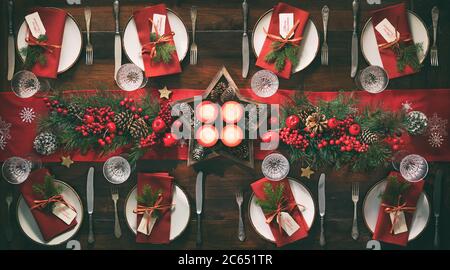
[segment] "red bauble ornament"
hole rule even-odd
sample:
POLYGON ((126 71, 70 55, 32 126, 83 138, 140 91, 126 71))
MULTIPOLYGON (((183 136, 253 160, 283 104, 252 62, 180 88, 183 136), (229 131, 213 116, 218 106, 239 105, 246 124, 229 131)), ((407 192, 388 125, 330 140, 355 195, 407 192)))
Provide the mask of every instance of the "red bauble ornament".
POLYGON ((153 122, 152 124, 152 128, 154 132, 159 133, 165 131, 166 127, 166 123, 160 117, 156 117, 153 122))
POLYGON ((261 140, 262 142, 269 143, 276 140, 279 140, 279 136, 278 132, 272 131, 268 131, 262 135, 261 140))
POLYGON ((115 123, 111 122, 108 122, 106 126, 109 132, 111 133, 115 133, 117 129, 115 123))
POLYGON ((165 147, 171 147, 175 145, 176 145, 177 141, 175 134, 170 133, 166 133, 163 139, 164 148, 165 147))
POLYGON ((330 129, 333 129, 337 127, 338 125, 338 120, 337 122, 336 118, 330 118, 329 120, 328 118, 327 124, 330 129))
POLYGON ((296 129, 298 126, 300 122, 300 118, 296 115, 291 115, 287 117, 285 123, 288 128, 292 129, 296 129))
POLYGON ((95 120, 93 116, 89 115, 85 115, 84 118, 86 122, 86 123, 90 124, 94 122, 94 120, 95 120))
POLYGON ((354 136, 358 135, 360 132, 361 131, 361 127, 357 124, 352 124, 349 129, 349 133, 354 136))

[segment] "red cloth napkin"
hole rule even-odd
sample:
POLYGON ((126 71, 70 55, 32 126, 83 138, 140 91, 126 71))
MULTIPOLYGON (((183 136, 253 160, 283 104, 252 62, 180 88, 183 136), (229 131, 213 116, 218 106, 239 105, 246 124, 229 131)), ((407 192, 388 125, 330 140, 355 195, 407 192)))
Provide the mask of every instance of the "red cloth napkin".
MULTIPOLYGON (((46 43, 52 45, 61 46, 62 44, 66 18, 67 14, 64 10, 55 8, 38 7, 33 9, 32 8, 32 12, 38 12, 41 19, 46 30, 46 34, 48 39, 46 43)), ((32 71, 36 76, 41 77, 52 78, 56 78, 58 70, 60 60, 61 48, 55 48, 53 47, 48 50, 46 50, 44 54, 46 58, 46 64, 42 65, 38 62, 33 66, 32 71)), ((29 31, 28 35, 29 39, 36 41, 29 31)))
MULTIPOLYGON (((162 190, 163 199, 160 205, 167 205, 172 204, 173 196, 173 178, 167 173, 138 173, 137 193, 141 196, 144 185, 150 185, 153 192, 157 190, 162 190)), ((166 244, 170 242, 171 208, 162 210, 162 214, 158 218, 155 223, 150 235, 145 235, 137 231, 136 242, 139 243, 166 244)), ((144 215, 137 215, 137 227, 138 227, 144 215)))
MULTIPOLYGON (((307 22, 309 17, 309 13, 303 10, 284 3, 278 3, 274 8, 269 27, 268 33, 278 36, 280 35, 279 30, 279 13, 294 13, 294 24, 299 20, 299 24, 295 31, 293 38, 301 37, 305 26, 307 22)), ((256 66, 266 69, 270 70, 282 78, 289 79, 291 74, 292 68, 292 63, 288 60, 286 60, 285 68, 281 72, 277 72, 274 63, 269 63, 265 61, 265 56, 272 50, 271 45, 273 41, 266 37, 263 47, 256 62, 256 66)))
MULTIPOLYGON (((63 221, 52 213, 48 213, 42 210, 36 208, 36 209, 31 210, 32 215, 33 215, 45 241, 50 241, 55 237, 65 232, 70 230, 78 224, 75 218, 69 226, 63 221)), ((44 184, 45 176, 49 174, 48 170, 44 168, 35 171, 31 173, 29 177, 25 182, 20 185, 20 190, 27 204, 30 208, 34 206, 34 200, 38 200, 43 199, 40 195, 33 192, 33 185, 38 184, 44 184)))
MULTIPOLYGON (((139 37, 140 42, 142 46, 150 42, 150 36, 152 27, 152 23, 148 20, 153 18, 154 14, 166 15, 165 28, 165 33, 159 33, 160 35, 165 34, 171 33, 171 30, 168 17, 166 7, 164 4, 159 4, 152 6, 148 7, 138 10, 133 13, 139 37)), ((146 77, 154 77, 179 73, 181 72, 181 67, 179 59, 176 50, 172 54, 172 58, 170 62, 166 64, 162 62, 157 63, 151 60, 149 52, 142 55, 145 69, 145 73, 146 77)), ((168 43, 175 45, 173 39, 168 43)))
MULTIPOLYGON (((406 39, 412 38, 405 5, 406 4, 402 3, 376 10, 372 12, 372 20, 375 34, 378 45, 388 43, 379 32, 375 28, 380 22, 386 18, 396 29, 400 34, 400 42, 406 39)), ((379 51, 384 68, 387 72, 390 79, 391 79, 411 74, 416 73, 410 66, 406 66, 403 72, 399 72, 397 68, 397 58, 394 52, 391 48, 381 49, 380 47, 379 51)), ((412 44, 413 40, 405 42, 408 44, 412 44)))
MULTIPOLYGON (((385 212, 385 206, 380 205, 380 207, 377 222, 373 236, 373 239, 396 245, 406 246, 408 242, 409 234, 410 229, 411 231, 411 224, 414 213, 412 212, 404 212, 407 225, 408 231, 403 233, 397 234, 391 234, 392 223, 389 214, 385 212)), ((407 192, 404 196, 404 200, 406 201, 406 206, 411 207, 416 207, 417 201, 423 189, 424 181, 418 181, 420 182, 411 183, 411 185, 407 192)), ((388 177, 394 176, 401 181, 405 181, 399 172, 391 172, 388 177)), ((386 188, 389 186, 387 184, 386 188)))
MULTIPOLYGON (((272 221, 269 225, 272 232, 274 236, 277 247, 280 247, 298 240, 307 237, 308 235, 309 228, 303 216, 298 207, 294 207, 289 213, 294 219, 300 227, 293 235, 289 237, 283 230, 280 232, 278 223, 276 221, 272 221)), ((271 183, 273 188, 275 188, 282 183, 284 186, 284 191, 283 195, 286 200, 288 204, 296 204, 295 199, 292 193, 289 182, 286 178, 282 180, 277 182, 271 181, 265 178, 263 178, 251 184, 252 189, 256 197, 261 200, 265 200, 266 196, 264 190, 264 183, 271 183)), ((270 213, 264 213, 267 219, 270 213)))

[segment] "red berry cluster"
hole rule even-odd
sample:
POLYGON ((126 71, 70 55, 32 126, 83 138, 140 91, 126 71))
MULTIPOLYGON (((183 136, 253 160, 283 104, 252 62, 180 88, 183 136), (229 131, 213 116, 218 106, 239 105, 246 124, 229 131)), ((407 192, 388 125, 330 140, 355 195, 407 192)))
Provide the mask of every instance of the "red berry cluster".
POLYGON ((329 119, 328 121, 328 125, 331 130, 333 130, 333 137, 337 136, 341 136, 347 134, 347 132, 354 123, 354 118, 350 115, 343 120, 337 120, 334 118, 329 119), (333 125, 330 124, 333 123, 333 125))
POLYGON ((146 137, 145 138, 141 138, 139 143, 139 147, 142 148, 149 147, 155 145, 157 142, 158 137, 156 133, 154 132, 152 133, 146 137))
POLYGON ((132 116, 136 119, 143 117, 147 122, 150 118, 151 117, 147 115, 143 115, 143 108, 139 107, 136 106, 135 101, 133 98, 124 98, 119 104, 124 107, 135 115, 132 116))
POLYGON ((288 127, 284 127, 280 132, 280 138, 283 142, 296 148, 305 151, 308 146, 309 146, 309 142, 305 135, 300 134, 298 129, 292 129, 288 127))
POLYGON ((385 141, 391 146, 392 150, 397 151, 405 144, 404 140, 399 136, 391 136, 386 138, 385 141))
POLYGON ((51 112, 54 111, 61 114, 66 115, 68 114, 68 111, 66 107, 57 100, 51 100, 48 98, 43 98, 43 100, 46 106, 51 112))
POLYGON ((322 148, 328 146, 335 146, 340 147, 339 149, 343 152, 349 152, 353 150, 357 152, 365 152, 367 151, 369 146, 368 145, 357 140, 355 136, 342 135, 342 136, 335 140, 331 139, 329 141, 323 140, 319 142, 318 147, 318 148, 322 148))
POLYGON ((173 118, 171 112, 172 108, 170 104, 171 103, 166 102, 162 104, 159 112, 158 115, 166 124, 167 127, 171 127, 170 126, 173 122, 173 118))

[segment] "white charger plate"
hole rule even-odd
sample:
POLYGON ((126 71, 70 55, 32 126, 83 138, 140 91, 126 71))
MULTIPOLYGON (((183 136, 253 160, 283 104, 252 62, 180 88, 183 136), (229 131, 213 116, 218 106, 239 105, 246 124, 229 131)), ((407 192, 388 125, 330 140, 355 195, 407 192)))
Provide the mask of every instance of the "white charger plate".
MULTIPOLYGON (((182 234, 186 228, 188 224, 190 217, 190 207, 187 195, 179 186, 175 184, 174 186, 173 199, 172 203, 175 206, 172 206, 171 215, 170 241, 172 241, 182 234)), ((137 205, 136 194, 137 196, 137 186, 134 186, 130 192, 125 202, 125 212, 127 223, 129 227, 135 235, 137 232, 137 215, 132 211, 136 209, 137 205)))
MULTIPOLYGON (((295 199, 296 203, 304 206, 305 208, 302 214, 309 228, 311 228, 314 221, 315 215, 315 206, 314 201, 310 192, 305 186, 296 180, 292 178, 288 178, 291 190, 295 199)), ((249 215, 250 221, 257 233, 268 241, 275 242, 275 239, 269 225, 266 223, 266 219, 263 212, 262 208, 256 203, 256 197, 253 192, 249 201, 249 215)))
MULTIPOLYGON (((369 18, 364 27, 362 31, 361 38, 361 48, 363 56, 370 65, 374 65, 378 66, 383 67, 383 65, 379 51, 372 22, 372 18, 369 18)), ((428 53, 430 44, 430 40, 426 26, 422 20, 414 13, 408 10, 408 19, 411 31, 412 37, 414 43, 422 43, 423 48, 423 52, 418 52, 418 58, 421 64, 428 53)))
MULTIPOLYGON (((365 223, 369 230, 373 233, 375 229, 378 217, 379 209, 381 204, 381 200, 380 196, 384 191, 386 187, 387 181, 383 180, 373 186, 369 191, 366 196, 364 200, 363 207, 363 216, 365 223)), ((415 238, 419 236, 426 227, 430 216, 430 204, 428 198, 424 192, 422 192, 417 202, 416 209, 415 213, 414 213, 411 225, 409 237, 408 241, 414 240, 415 238)))
POLYGON ((65 188, 61 194, 64 198, 65 201, 75 208, 77 215, 76 217, 77 225, 70 230, 57 236, 51 240, 47 242, 45 241, 33 216, 30 209, 22 195, 18 198, 17 216, 18 222, 20 227, 25 234, 32 240, 37 243, 50 246, 62 244, 70 239, 77 233, 81 226, 83 219, 83 208, 82 203, 80 198, 73 188, 66 183, 59 180, 55 180, 55 185, 65 188))
MULTIPOLYGON (((143 70, 145 70, 142 56, 141 52, 142 50, 142 46, 140 42, 135 22, 133 15, 129 20, 124 30, 123 39, 123 43, 124 51, 130 61, 139 67, 143 70)), ((189 38, 186 27, 180 18, 171 10, 167 8, 167 14, 169 22, 171 29, 175 34, 173 37, 178 57, 180 62, 184 59, 187 53, 189 45, 189 38)))
MULTIPOLYGON (((82 34, 80 28, 73 17, 73 16, 68 13, 67 14, 61 48, 60 60, 58 68, 58 75, 66 71, 72 67, 76 62, 81 54, 82 46, 82 34)), ((24 21, 20 27, 18 32, 17 39, 17 47, 20 51, 20 49, 28 46, 25 40, 28 33, 28 27, 26 22, 24 21)), ((20 56, 23 62, 24 58, 21 54, 20 56)))
MULTIPOLYGON (((298 65, 292 68, 292 73, 298 72, 304 69, 313 62, 318 52, 319 48, 319 34, 314 22, 309 18, 305 26, 303 34, 303 38, 300 42, 299 52, 298 57, 299 57, 299 61, 298 65)), ((273 9, 270 9, 261 16, 258 20, 254 28, 252 41, 254 54, 258 57, 261 51, 264 44, 266 38, 266 34, 264 33, 264 29, 268 30, 269 28, 271 17, 273 13, 273 9)))

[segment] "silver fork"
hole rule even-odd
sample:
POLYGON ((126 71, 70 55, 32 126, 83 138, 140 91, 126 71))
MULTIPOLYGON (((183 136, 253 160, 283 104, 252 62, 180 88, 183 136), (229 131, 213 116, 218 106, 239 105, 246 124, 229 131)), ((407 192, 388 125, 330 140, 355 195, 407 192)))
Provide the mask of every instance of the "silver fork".
POLYGON ((321 49, 321 64, 327 66, 328 64, 328 53, 327 34, 327 29, 329 14, 329 9, 327 5, 325 5, 322 9, 323 28, 324 32, 324 38, 323 43, 321 49))
POLYGON ((433 40, 434 38, 433 44, 431 48, 430 55, 431 66, 435 66, 436 67, 439 65, 438 60, 438 51, 436 43, 437 39, 437 28, 439 16, 439 10, 435 5, 432 9, 431 13, 432 13, 433 33, 433 40))
POLYGON ((238 205, 239 211, 239 218, 238 233, 238 237, 240 241, 244 241, 245 239, 245 234, 243 221, 242 216, 242 209, 241 211, 243 200, 243 194, 242 190, 238 190, 235 195, 236 197, 236 201, 238 205))
POLYGON ((352 200, 354 204, 354 209, 353 222, 352 231, 351 235, 354 240, 357 240, 359 236, 358 226, 357 217, 357 205, 359 198, 359 183, 355 182, 357 183, 352 183, 352 200))
POLYGON ((90 41, 90 29, 91 13, 91 9, 88 7, 87 6, 84 10, 85 19, 86 23, 87 34, 86 53, 86 65, 92 65, 93 63, 93 47, 90 41))
POLYGON ((5 231, 6 238, 8 242, 11 242, 13 236, 12 229, 10 221, 10 207, 13 200, 13 198, 12 193, 8 193, 6 197, 7 211, 7 215, 5 231))
POLYGON ((196 65, 197 63, 197 45, 195 41, 196 26, 197 12, 197 8, 196 6, 192 6, 191 8, 191 12, 192 32, 192 39, 193 39, 192 43, 190 47, 190 65, 196 65))
POLYGON ((115 219, 115 226, 114 233, 116 238, 120 238, 121 236, 121 230, 119 221, 118 217, 117 206, 117 202, 119 198, 119 194, 118 189, 117 187, 111 187, 111 193, 113 202, 114 201, 115 219))

